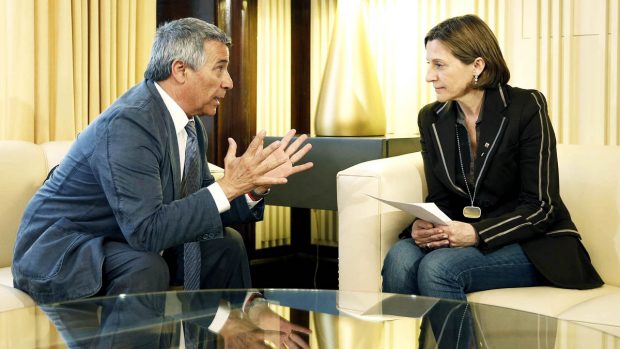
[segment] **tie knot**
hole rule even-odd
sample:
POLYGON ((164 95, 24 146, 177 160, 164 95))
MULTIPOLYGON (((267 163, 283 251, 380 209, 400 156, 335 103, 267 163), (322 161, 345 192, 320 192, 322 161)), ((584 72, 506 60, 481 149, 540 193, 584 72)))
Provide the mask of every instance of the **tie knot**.
POLYGON ((192 119, 186 124, 185 129, 188 135, 188 138, 196 138, 196 132, 195 121, 192 119))

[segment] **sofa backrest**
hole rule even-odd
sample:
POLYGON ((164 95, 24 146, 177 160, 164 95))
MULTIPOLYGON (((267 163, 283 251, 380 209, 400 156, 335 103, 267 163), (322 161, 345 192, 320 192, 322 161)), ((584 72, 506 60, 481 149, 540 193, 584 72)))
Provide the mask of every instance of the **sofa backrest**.
POLYGON ((0 141, 0 268, 9 267, 12 260, 14 244, 18 227, 25 207, 45 179, 50 168, 56 165, 67 151, 72 142, 51 142, 44 145, 37 145, 30 142, 20 141, 5 141, 0 141))
POLYGON ((20 141, 0 141, 0 262, 0 267, 6 267, 11 265, 14 243, 18 227, 24 208, 46 177, 47 169, 47 163, 41 147, 32 143, 20 141))
POLYGON ((558 158, 560 178, 560 190, 562 198, 570 213, 582 237, 582 241, 589 253, 593 264, 605 282, 615 286, 620 286, 620 157, 620 146, 580 145, 558 145, 558 158))

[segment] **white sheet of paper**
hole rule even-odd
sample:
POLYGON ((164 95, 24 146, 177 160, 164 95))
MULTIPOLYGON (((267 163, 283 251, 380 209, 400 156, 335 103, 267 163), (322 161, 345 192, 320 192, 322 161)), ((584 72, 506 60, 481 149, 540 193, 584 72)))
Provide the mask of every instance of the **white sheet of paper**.
POLYGON ((416 217, 427 221, 437 225, 445 225, 452 220, 433 203, 408 203, 388 200, 379 198, 369 194, 364 194, 370 197, 394 207, 411 214, 416 217))

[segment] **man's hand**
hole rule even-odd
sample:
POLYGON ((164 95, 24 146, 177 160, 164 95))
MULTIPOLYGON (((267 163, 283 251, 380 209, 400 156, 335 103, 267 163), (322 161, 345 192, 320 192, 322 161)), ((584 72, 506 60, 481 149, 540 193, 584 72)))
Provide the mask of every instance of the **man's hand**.
POLYGON ((225 342, 225 348, 237 349, 254 348, 267 348, 272 345, 278 348, 286 347, 292 349, 302 348, 309 349, 309 346, 305 340, 299 336, 299 333, 311 334, 310 330, 306 328, 293 324, 279 316, 270 309, 266 303, 253 305, 248 312, 249 319, 243 317, 240 310, 233 310, 225 324, 220 332, 225 342))
POLYGON ((281 333, 276 331, 264 331, 246 319, 243 319, 239 310, 234 310, 230 315, 224 326, 221 329, 220 334, 224 339, 225 349, 269 348, 265 341, 270 337, 273 338, 277 338, 281 336, 281 333))
POLYGON ((227 197, 229 201, 258 187, 269 187, 273 185, 287 183, 286 177, 266 175, 267 173, 279 167, 289 160, 287 157, 279 156, 269 156, 281 147, 281 142, 278 141, 271 144, 267 147, 263 148, 263 142, 265 135, 265 131, 261 131, 254 138, 243 155, 236 158, 236 152, 237 146, 235 141, 231 138, 228 139, 229 143, 229 147, 224 160, 224 166, 225 170, 224 175, 218 182, 227 197))
MULTIPOLYGON (((274 158, 274 162, 284 161, 281 165, 267 173, 266 176, 280 178, 287 178, 294 174, 305 171, 313 167, 313 163, 309 162, 297 166, 293 165, 303 158, 312 148, 312 144, 306 144, 300 149, 301 145, 306 141, 307 135, 302 135, 296 139, 293 143, 289 145, 290 142, 296 133, 296 129, 290 129, 282 139, 279 147, 269 156, 274 158)), ((269 186, 263 186, 255 189, 259 194, 266 192, 269 188, 269 186)))
MULTIPOLYGON (((248 315, 251 321, 264 331, 271 333, 278 331, 281 334, 279 340, 281 345, 283 342, 289 349, 298 348, 309 349, 309 344, 299 335, 302 334, 311 335, 311 330, 307 328, 294 324, 283 318, 271 310, 267 304, 263 302, 255 302, 248 310, 248 315)), ((275 342, 275 338, 271 340, 275 342)))

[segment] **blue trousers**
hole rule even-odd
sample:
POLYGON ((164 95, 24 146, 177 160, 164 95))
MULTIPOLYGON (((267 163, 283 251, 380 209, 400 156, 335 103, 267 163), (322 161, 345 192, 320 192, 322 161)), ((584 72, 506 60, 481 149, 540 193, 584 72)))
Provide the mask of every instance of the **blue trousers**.
MULTIPOLYGON (((548 284, 545 278, 539 273, 526 256, 519 244, 511 244, 489 253, 483 253, 475 247, 455 248, 444 248, 433 250, 422 249, 416 245, 413 239, 409 238, 398 241, 390 250, 385 259, 382 272, 384 292, 410 294, 454 300, 466 301, 466 293, 491 289, 535 286, 548 284)), ((439 347, 452 348, 470 348, 475 341, 469 307, 466 303, 440 302, 430 310, 423 324, 423 337, 429 322, 439 347)))
MULTIPOLYGON (((53 322, 70 348, 117 348, 121 347, 142 348, 167 348, 172 346, 171 341, 178 338, 178 333, 169 333, 177 330, 178 326, 166 326, 170 321, 165 318, 166 294, 160 292, 167 291, 175 279, 182 283, 183 270, 176 267, 183 264, 182 255, 164 253, 165 258, 156 253, 134 250, 126 243, 109 241, 104 244, 105 254, 103 269, 103 285, 97 296, 112 296, 122 294, 130 294, 126 297, 115 297, 94 302, 43 306, 42 308, 53 322), (130 295, 137 293, 150 293, 138 297, 130 295), (171 263, 172 257, 180 260, 171 263)), ((215 288, 219 289, 251 287, 249 264, 243 242, 239 233, 232 229, 227 228, 222 239, 209 240, 201 243, 202 262, 201 273, 201 288, 215 288)), ((208 327, 217 309, 220 298, 219 294, 209 292, 208 296, 196 297, 188 296, 181 299, 184 310, 212 310, 203 312, 204 316, 194 321, 189 326, 208 327)), ((199 347, 210 345, 205 343, 215 338, 201 338, 199 347)), ((230 300, 234 303, 240 300, 230 300)))

